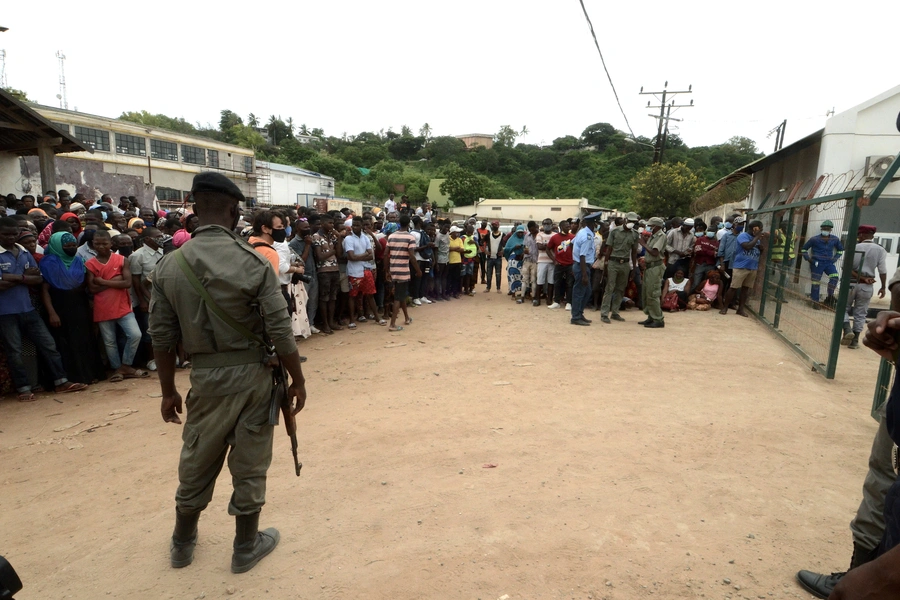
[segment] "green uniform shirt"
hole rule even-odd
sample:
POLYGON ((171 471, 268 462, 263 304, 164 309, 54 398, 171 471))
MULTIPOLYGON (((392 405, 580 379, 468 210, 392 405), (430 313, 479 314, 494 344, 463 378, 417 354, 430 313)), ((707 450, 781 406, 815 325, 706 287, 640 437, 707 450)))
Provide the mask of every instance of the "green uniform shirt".
POLYGON ((637 249, 638 243, 638 239, 640 234, 633 230, 627 230, 623 228, 612 231, 609 235, 606 244, 611 248, 611 252, 610 256, 613 258, 626 259, 631 257, 632 251, 637 249))
POLYGON ((648 267, 663 263, 667 243, 666 234, 660 229, 650 237, 646 244, 647 249, 657 249, 659 252, 659 256, 655 258, 647 252, 645 255, 645 263, 648 267))
MULTIPOLYGON (((261 337, 264 322, 255 306, 265 315, 265 329, 278 354, 291 354, 296 348, 287 307, 276 275, 268 260, 232 232, 218 225, 199 227, 194 233, 191 242, 180 249, 193 272, 221 310, 261 337)), ((155 349, 172 350, 180 340, 188 354, 211 354, 252 349, 255 345, 212 313, 189 282, 174 258, 167 254, 154 269, 150 309, 149 332, 155 349)), ((192 386, 198 394, 213 396, 238 393, 252 386, 261 363, 226 367, 192 368, 190 376, 192 386)))

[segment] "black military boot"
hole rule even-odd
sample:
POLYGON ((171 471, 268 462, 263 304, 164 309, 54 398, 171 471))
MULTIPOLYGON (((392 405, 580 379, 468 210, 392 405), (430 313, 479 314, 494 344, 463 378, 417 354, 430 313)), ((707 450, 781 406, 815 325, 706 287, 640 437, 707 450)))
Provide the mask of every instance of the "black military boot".
POLYGON ((843 324, 843 333, 841 343, 843 345, 849 345, 849 344, 853 338, 853 334, 851 325, 848 321, 843 324))
POLYGON ((846 573, 844 572, 827 575, 815 573, 810 571, 802 570, 797 573, 797 579, 800 585, 810 593, 818 598, 825 600, 830 596, 835 587, 846 573))
POLYGON ((858 349, 859 347, 859 332, 854 332, 853 337, 848 346, 848 348, 853 349, 858 349))
POLYGON ((854 542, 854 549, 852 557, 851 556, 850 570, 854 569, 875 559, 877 555, 877 547, 872 549, 865 549, 858 544, 854 542))
POLYGON ((194 550, 198 536, 198 524, 200 512, 188 515, 183 514, 176 511, 176 522, 174 531, 172 537, 170 548, 171 566, 174 568, 184 568, 192 563, 194 550))
POLYGON ((262 532, 258 531, 259 512, 249 515, 236 516, 236 534, 234 542, 234 550, 231 567, 232 573, 243 573, 250 570, 276 547, 280 539, 280 533, 275 528, 268 528, 262 532))

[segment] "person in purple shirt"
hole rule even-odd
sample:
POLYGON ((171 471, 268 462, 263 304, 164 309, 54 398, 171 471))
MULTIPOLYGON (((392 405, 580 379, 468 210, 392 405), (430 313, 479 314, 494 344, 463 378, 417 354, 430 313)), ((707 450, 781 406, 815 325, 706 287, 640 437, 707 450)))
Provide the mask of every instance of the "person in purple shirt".
POLYGON ((32 305, 29 294, 28 286, 41 285, 43 280, 36 262, 29 252, 16 243, 19 232, 17 221, 4 216, 0 221, 0 342, 6 355, 12 378, 17 390, 19 400, 25 402, 34 400, 34 395, 22 358, 22 336, 23 332, 31 339, 50 370, 56 393, 62 393, 79 391, 87 388, 86 384, 69 382, 53 339, 42 319, 32 305))

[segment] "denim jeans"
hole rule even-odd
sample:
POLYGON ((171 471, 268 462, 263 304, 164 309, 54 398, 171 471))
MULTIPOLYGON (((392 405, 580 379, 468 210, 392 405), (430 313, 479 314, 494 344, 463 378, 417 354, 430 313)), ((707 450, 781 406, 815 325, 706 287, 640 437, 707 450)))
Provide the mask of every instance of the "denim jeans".
POLYGON ((132 366, 137 351, 141 342, 141 331, 133 313, 129 313, 118 319, 98 322, 111 369, 119 369, 123 363, 128 366, 132 366), (124 351, 120 360, 116 337, 116 327, 117 323, 125 334, 126 340, 124 351))
POLYGON ((31 387, 22 358, 22 333, 24 332, 33 343, 50 370, 54 385, 59 386, 65 384, 67 380, 61 358, 51 334, 37 312, 33 310, 29 312, 9 315, 0 315, 0 340, 7 358, 12 379, 19 393, 25 393, 30 391, 31 387))
POLYGON ((574 321, 584 318, 584 309, 591 300, 592 288, 590 280, 590 265, 585 266, 589 282, 585 285, 582 280, 582 272, 580 263, 573 264, 573 276, 574 280, 572 294, 571 320, 574 321))
POLYGON ((486 261, 486 285, 489 290, 491 286, 492 273, 496 273, 496 289, 500 291, 501 283, 501 273, 503 269, 503 258, 501 257, 492 258, 488 257, 486 261))

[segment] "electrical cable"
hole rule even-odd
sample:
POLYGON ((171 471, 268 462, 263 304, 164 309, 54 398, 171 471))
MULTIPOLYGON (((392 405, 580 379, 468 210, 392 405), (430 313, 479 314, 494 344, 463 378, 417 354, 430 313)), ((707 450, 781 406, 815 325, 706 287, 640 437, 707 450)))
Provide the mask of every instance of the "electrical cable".
POLYGON ((592 23, 585 6, 583 0, 579 0, 589 27, 592 36, 599 54, 605 72, 608 79, 620 111, 631 134, 632 138, 637 138, 631 127, 621 103, 607 67, 594 30, 592 23))

